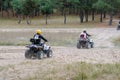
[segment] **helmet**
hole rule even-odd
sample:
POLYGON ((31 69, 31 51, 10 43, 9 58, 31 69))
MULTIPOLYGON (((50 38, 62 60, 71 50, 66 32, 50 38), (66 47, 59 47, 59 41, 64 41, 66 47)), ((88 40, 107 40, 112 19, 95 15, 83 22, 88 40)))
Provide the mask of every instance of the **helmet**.
POLYGON ((36 30, 37 35, 38 34, 41 34, 42 33, 41 30, 36 30))
POLYGON ((83 29, 83 32, 86 33, 86 29, 83 29))

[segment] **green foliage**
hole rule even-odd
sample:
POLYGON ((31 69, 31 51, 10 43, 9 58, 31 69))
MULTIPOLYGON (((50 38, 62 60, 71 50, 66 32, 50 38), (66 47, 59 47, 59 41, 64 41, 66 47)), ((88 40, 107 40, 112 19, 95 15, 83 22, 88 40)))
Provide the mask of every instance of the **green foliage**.
POLYGON ((44 14, 48 15, 51 14, 53 11, 53 5, 51 0, 46 0, 42 1, 42 0, 40 2, 40 7, 39 7, 43 15, 44 14))
POLYGON ((36 0, 12 0, 11 3, 12 6, 14 11, 18 14, 23 14, 27 16, 34 12, 35 9, 37 5, 36 4, 36 0))
POLYGON ((119 6, 120 4, 120 0, 98 0, 97 2, 93 4, 93 7, 97 9, 97 10, 106 11, 112 11, 116 10, 120 8, 119 6))
POLYGON ((6 10, 10 8, 11 6, 10 2, 13 0, 5 0, 3 6, 4 4, 4 9, 6 10))
POLYGON ((0 0, 0 5, 4 4, 3 3, 3 0, 0 0))
POLYGON ((12 0, 11 3, 12 6, 14 11, 18 14, 22 14, 23 6, 23 0, 12 0))
POLYGON ((81 22, 83 17, 83 20, 85 15, 86 21, 88 21, 88 17, 91 12, 93 12, 93 15, 91 16, 94 16, 94 13, 97 11, 104 12, 115 13, 119 12, 120 6, 119 7, 120 3, 120 0, 0 0, 0 3, 1 13, 3 10, 8 12, 8 10, 12 10, 10 11, 13 13, 12 9, 13 11, 14 9, 14 11, 17 15, 21 14, 26 16, 30 16, 30 15, 34 16, 38 15, 42 13, 43 15, 47 15, 47 16, 52 13, 55 13, 52 11, 55 11, 57 13, 62 13, 62 16, 64 13, 65 20, 64 18, 64 23, 66 20, 66 16, 68 13, 70 14, 74 14, 78 13, 81 19, 81 22))
POLYGON ((23 4, 23 14, 27 16, 34 12, 36 7, 37 7, 36 2, 35 0, 25 0, 23 4))
POLYGON ((78 74, 71 79, 73 80, 86 80, 88 78, 86 74, 87 73, 80 73, 78 74))
POLYGON ((108 5, 109 11, 116 11, 120 9, 120 5, 119 7, 120 3, 120 0, 105 0, 105 1, 109 6, 108 5))
POLYGON ((97 9, 98 10, 102 11, 105 10, 108 5, 107 3, 106 3, 102 0, 97 0, 99 1, 94 4, 93 3, 93 7, 97 9))

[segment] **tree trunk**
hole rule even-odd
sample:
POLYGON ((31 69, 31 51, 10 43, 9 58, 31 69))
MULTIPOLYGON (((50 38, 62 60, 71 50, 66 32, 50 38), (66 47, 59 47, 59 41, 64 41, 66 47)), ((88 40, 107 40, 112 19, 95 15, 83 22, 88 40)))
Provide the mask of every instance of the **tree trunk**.
POLYGON ((6 11, 7 13, 7 17, 9 18, 10 17, 8 8, 6 11))
POLYGON ((66 13, 65 8, 63 13, 64 17, 64 24, 66 24, 66 13))
POLYGON ((80 23, 83 23, 84 18, 84 14, 83 11, 79 11, 80 23))
POLYGON ((46 24, 48 24, 47 20, 48 16, 48 14, 46 14, 46 24))
POLYGON ((3 18, 3 7, 1 5, 1 15, 3 18))
POLYGON ((13 8, 11 11, 12 11, 12 15, 14 18, 15 14, 13 8))
POLYGON ((27 24, 30 24, 31 23, 30 16, 27 16, 26 19, 27 24))
POLYGON ((38 11, 36 10, 35 9, 34 16, 38 16, 38 11))
POLYGON ((120 18, 120 11, 118 11, 118 18, 120 18))
POLYGON ((105 10, 103 17, 104 18, 106 18, 106 12, 105 10))
POLYGON ((94 10, 92 10, 92 21, 94 21, 94 10))
POLYGON ((110 15, 110 19, 109 24, 111 27, 113 18, 113 13, 111 11, 110 15))
POLYGON ((88 22, 88 10, 85 10, 85 14, 86 22, 88 22))
POLYGON ((22 23, 21 22, 21 15, 18 15, 18 24, 22 23))
POLYGON ((100 15, 100 22, 103 22, 102 14, 102 10, 100 13, 101 17, 100 15))

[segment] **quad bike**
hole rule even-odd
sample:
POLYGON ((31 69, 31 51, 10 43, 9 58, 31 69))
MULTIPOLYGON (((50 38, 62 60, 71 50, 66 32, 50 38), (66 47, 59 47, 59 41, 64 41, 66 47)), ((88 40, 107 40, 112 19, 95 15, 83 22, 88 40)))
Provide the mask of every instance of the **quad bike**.
POLYGON ((120 30, 120 23, 117 27, 117 30, 120 30))
POLYGON ((93 47, 94 44, 92 39, 85 39, 79 38, 77 42, 77 47, 78 49, 83 48, 90 49, 88 48, 93 48, 94 46, 93 47))
POLYGON ((25 58, 30 59, 34 58, 41 59, 45 57, 45 56, 49 58, 52 57, 52 50, 50 46, 48 46, 44 43, 43 42, 41 47, 41 45, 31 44, 25 47, 29 48, 25 51, 25 58))

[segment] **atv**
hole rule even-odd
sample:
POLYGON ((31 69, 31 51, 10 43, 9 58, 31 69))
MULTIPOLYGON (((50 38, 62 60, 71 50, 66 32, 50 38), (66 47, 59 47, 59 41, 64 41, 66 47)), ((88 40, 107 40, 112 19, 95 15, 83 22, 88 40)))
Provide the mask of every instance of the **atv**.
POLYGON ((120 30, 120 20, 118 23, 117 30, 120 30))
POLYGON ((117 27, 117 30, 120 30, 120 23, 117 27))
MULTIPOLYGON (((31 44, 26 46, 28 48, 25 52, 25 58, 30 59, 35 58, 39 59, 43 59, 45 56, 49 58, 52 57, 52 51, 51 47, 46 45, 45 43, 46 42, 42 43, 42 45, 31 44)), ((30 39, 30 41, 31 41, 31 40, 30 39)))
POLYGON ((94 46, 93 47, 94 44, 92 39, 85 39, 79 38, 77 42, 77 47, 78 49, 83 48, 90 49, 88 48, 93 48, 94 46))

